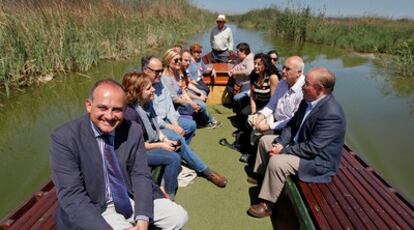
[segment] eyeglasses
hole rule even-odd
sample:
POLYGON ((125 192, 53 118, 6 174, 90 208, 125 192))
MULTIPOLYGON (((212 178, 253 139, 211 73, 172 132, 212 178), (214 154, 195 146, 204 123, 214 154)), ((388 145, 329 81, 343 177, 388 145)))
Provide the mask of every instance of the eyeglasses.
POLYGON ((177 63, 182 61, 182 59, 180 58, 176 58, 174 59, 174 63, 178 64, 177 63))
POLYGON ((293 69, 289 67, 288 67, 284 65, 283 65, 282 69, 286 69, 286 71, 289 71, 293 69))
POLYGON ((148 69, 155 73, 156 76, 157 74, 157 76, 161 74, 163 71, 163 69, 161 69, 155 70, 148 66, 146 66, 148 69))
POLYGON ((271 60, 276 62, 277 60, 278 62, 278 57, 274 58, 271 58, 271 60))

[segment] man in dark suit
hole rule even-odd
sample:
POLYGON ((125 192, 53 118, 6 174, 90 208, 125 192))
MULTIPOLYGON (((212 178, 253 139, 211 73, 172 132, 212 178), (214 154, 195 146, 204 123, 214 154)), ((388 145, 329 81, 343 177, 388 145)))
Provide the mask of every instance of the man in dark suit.
POLYGON ((273 147, 269 153, 269 157, 263 159, 262 164, 267 164, 264 177, 259 196, 263 201, 256 205, 252 205, 248 210, 248 213, 255 217, 264 217, 272 215, 272 206, 277 200, 282 190, 288 175, 298 175, 299 179, 306 182, 319 183, 327 183, 331 181, 331 177, 336 174, 339 166, 346 128, 345 116, 341 107, 337 102, 332 94, 335 83, 335 76, 332 72, 325 68, 315 68, 310 70, 305 79, 305 83, 302 88, 304 99, 299 106, 298 110, 285 128, 281 130, 281 135, 274 140, 273 147))
POLYGON ((187 213, 182 207, 163 197, 158 188, 152 181, 145 154, 142 129, 137 123, 123 120, 123 115, 126 103, 126 97, 122 86, 114 80, 103 80, 97 82, 92 89, 89 97, 86 101, 87 114, 60 127, 51 136, 51 164, 53 181, 57 189, 59 204, 55 218, 58 229, 147 229, 149 222, 153 221, 156 226, 162 228, 179 229, 187 222, 187 213))

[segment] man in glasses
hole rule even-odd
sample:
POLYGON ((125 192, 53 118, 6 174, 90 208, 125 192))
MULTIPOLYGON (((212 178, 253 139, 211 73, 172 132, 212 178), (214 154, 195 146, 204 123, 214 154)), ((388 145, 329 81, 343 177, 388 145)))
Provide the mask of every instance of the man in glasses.
MULTIPOLYGON (((254 135, 252 137, 258 137, 262 136, 259 141, 254 172, 259 174, 259 175, 264 173, 259 169, 263 168, 262 162, 267 161, 262 159, 268 157, 268 152, 272 147, 273 140, 277 137, 280 132, 287 124, 297 110, 301 101, 303 98, 302 87, 305 81, 305 76, 303 75, 304 67, 304 63, 301 57, 297 56, 291 56, 284 63, 282 72, 283 74, 283 78, 279 83, 275 92, 266 106, 257 113, 253 120, 254 135)), ((242 155, 243 161, 247 162, 250 154, 242 155)), ((255 179, 251 177, 248 177, 248 182, 253 183, 257 183, 255 179)))
POLYGON ((219 14, 216 20, 217 26, 212 29, 210 36, 210 42, 212 50, 211 55, 212 53, 212 61, 215 62, 227 62, 228 60, 229 51, 233 50, 233 35, 231 30, 229 27, 225 26, 226 19, 225 15, 221 14, 219 14))
POLYGON ((167 128, 172 130, 178 134, 184 137, 188 145, 195 133, 196 128, 196 124, 193 120, 187 119, 183 119, 175 109, 170 96, 167 89, 163 85, 161 81, 161 77, 163 70, 163 68, 161 60, 155 56, 150 55, 142 58, 141 60, 142 68, 143 73, 150 77, 151 77, 155 90, 156 88, 154 103, 154 107, 159 119, 157 121, 161 128, 167 128))

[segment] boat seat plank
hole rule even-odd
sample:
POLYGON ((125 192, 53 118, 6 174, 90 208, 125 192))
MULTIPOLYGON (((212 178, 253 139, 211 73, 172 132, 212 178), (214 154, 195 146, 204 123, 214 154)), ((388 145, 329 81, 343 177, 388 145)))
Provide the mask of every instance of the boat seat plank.
POLYGON ((296 185, 308 209, 310 215, 314 221, 314 225, 319 229, 414 229, 414 207, 411 202, 399 193, 383 180, 381 176, 364 161, 360 158, 348 147, 344 146, 343 154, 338 173, 333 179, 331 183, 322 184, 314 183, 307 183, 302 181, 296 180, 296 185))
POLYGON ((47 215, 49 210, 54 210, 53 205, 57 202, 56 189, 54 188, 48 192, 39 199, 39 201, 35 204, 20 218, 12 225, 10 229, 29 229, 39 221, 42 221, 43 219, 47 219, 47 215))

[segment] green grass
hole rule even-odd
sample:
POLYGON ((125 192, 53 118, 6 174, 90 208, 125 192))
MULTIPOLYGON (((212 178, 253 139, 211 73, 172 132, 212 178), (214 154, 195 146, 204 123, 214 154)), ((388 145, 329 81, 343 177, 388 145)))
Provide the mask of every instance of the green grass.
POLYGON ((51 0, 31 1, 22 1, 0 0, 0 61, 0 94, 10 95, 10 89, 26 87, 38 82, 46 76, 54 76, 58 73, 75 71, 84 72, 95 66, 103 59, 122 59, 144 53, 150 50, 164 48, 186 40, 193 34, 201 31, 206 28, 210 14, 194 7, 187 0, 156 0, 152 1, 142 0, 126 0, 122 1, 110 0, 71 0, 55 1, 51 0), (198 26, 193 26, 196 21, 198 26))
POLYGON ((231 110, 221 105, 209 105, 209 110, 215 118, 223 123, 223 126, 217 129, 198 129, 194 138, 191 144, 192 149, 205 161, 210 168, 222 174, 228 178, 228 185, 224 188, 219 188, 214 185, 202 177, 197 177, 193 183, 183 188, 179 188, 177 193, 176 202, 184 207, 187 211, 189 215, 189 221, 184 229, 193 230, 218 230, 241 229, 257 230, 268 229, 298 229, 297 222, 293 209, 286 197, 282 196, 276 207, 272 212, 277 213, 270 218, 259 219, 251 217, 246 213, 251 204, 258 204, 257 197, 259 192, 259 188, 246 182, 247 174, 252 169, 248 169, 246 164, 239 162, 240 153, 227 147, 222 146, 218 143, 221 138, 226 138, 231 144, 234 140, 232 133, 235 129, 228 118, 234 115, 231 110))
POLYGON ((304 42, 304 41, 334 46, 359 52, 367 53, 388 54, 393 56, 392 61, 396 71, 405 76, 412 78, 414 75, 414 20, 402 19, 396 20, 372 17, 350 18, 327 18, 322 11, 317 15, 312 13, 308 7, 293 7, 282 10, 277 8, 270 8, 250 11, 242 15, 235 16, 233 19, 242 26, 252 28, 257 28, 268 32, 275 36, 298 42, 304 42))

